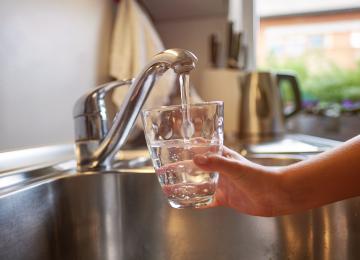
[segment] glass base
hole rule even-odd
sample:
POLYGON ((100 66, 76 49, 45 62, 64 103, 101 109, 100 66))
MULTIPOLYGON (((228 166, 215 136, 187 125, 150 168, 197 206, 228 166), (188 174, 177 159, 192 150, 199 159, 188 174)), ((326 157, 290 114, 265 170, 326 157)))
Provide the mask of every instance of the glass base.
POLYGON ((172 199, 174 198, 168 199, 170 206, 177 209, 190 208, 202 208, 202 207, 210 205, 213 201, 213 195, 209 196, 201 197, 189 199, 172 199))

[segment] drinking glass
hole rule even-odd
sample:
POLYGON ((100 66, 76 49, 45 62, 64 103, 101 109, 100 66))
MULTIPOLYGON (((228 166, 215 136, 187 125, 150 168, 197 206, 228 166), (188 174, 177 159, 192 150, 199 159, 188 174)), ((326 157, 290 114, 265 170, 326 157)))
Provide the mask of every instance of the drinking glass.
POLYGON ((147 145, 149 150, 154 168, 163 191, 172 207, 176 208, 197 207, 202 207, 212 202, 218 180, 218 173, 205 171, 197 167, 192 160, 194 156, 198 154, 215 153, 221 154, 223 147, 223 101, 213 101, 204 103, 190 104, 185 107, 180 105, 170 106, 144 110, 142 112, 142 118, 147 145))

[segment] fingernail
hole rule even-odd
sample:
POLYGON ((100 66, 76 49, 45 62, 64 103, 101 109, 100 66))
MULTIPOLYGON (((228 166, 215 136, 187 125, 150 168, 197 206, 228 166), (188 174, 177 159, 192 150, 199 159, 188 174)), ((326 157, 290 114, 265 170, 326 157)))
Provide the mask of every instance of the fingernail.
POLYGON ((208 161, 209 161, 207 156, 203 155, 196 155, 194 158, 194 160, 197 164, 204 165, 208 163, 208 161))

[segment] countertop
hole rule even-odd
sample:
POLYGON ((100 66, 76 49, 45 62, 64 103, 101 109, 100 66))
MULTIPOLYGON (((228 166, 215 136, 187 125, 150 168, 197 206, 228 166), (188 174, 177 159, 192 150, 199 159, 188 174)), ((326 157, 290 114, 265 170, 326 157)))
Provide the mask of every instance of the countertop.
POLYGON ((341 141, 345 141, 355 136, 360 134, 360 114, 350 115, 343 115, 339 117, 334 118, 316 115, 301 113, 289 119, 287 123, 287 128, 290 133, 300 133, 308 135, 317 136, 334 140, 341 141))

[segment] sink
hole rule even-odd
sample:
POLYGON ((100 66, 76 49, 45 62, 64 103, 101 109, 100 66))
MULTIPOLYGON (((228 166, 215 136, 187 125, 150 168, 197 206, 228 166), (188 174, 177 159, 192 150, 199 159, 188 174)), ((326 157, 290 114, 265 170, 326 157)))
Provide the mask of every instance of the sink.
MULTIPOLYGON (((360 259, 360 198, 349 199, 316 209, 293 215, 269 218, 248 216, 227 208, 217 208, 202 210, 182 209, 171 209, 162 193, 145 150, 118 153, 117 159, 119 170, 106 172, 89 172, 79 173, 74 170, 75 162, 71 161, 18 170, 15 166, 13 171, 0 175, 0 259, 39 259, 134 260, 182 260, 186 259, 197 260, 220 259, 233 260, 244 259, 248 260, 269 259, 360 259)), ((247 156, 250 160, 264 165, 281 166, 292 164, 307 158, 301 155, 268 155, 255 154, 247 156)))
POLYGON ((303 213, 284 217, 268 218, 247 216, 227 208, 219 208, 203 210, 193 210, 189 209, 179 210, 170 208, 160 189, 155 174, 143 173, 110 173, 87 173, 71 175, 40 183, 34 183, 29 187, 5 194, 0 199, 0 259, 103 259, 129 260, 134 259, 164 260, 247 259, 360 259, 360 251, 358 247, 360 239, 360 200, 355 198, 303 213))

